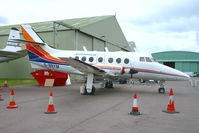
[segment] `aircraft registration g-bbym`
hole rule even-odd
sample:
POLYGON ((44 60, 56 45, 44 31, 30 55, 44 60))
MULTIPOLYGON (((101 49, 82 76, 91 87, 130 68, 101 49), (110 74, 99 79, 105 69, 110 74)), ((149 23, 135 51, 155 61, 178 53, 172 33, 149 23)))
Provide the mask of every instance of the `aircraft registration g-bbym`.
POLYGON ((76 74, 86 76, 87 80, 86 85, 80 86, 80 94, 94 94, 95 90, 95 87, 93 87, 93 78, 100 79, 107 79, 106 87, 113 87, 112 79, 119 78, 134 78, 138 79, 153 80, 159 80, 160 87, 159 90, 160 93, 165 93, 164 84, 165 81, 179 81, 188 80, 190 77, 186 74, 182 72, 172 68, 168 67, 157 62, 153 59, 151 55, 144 54, 140 54, 136 52, 121 52, 123 51, 115 52, 108 52, 86 51, 79 51, 63 50, 59 50, 49 47, 36 32, 32 29, 30 25, 21 25, 21 29, 25 40, 14 40, 20 42, 25 42, 29 57, 29 60, 33 68, 45 68, 67 73, 72 74, 76 74))
POLYGON ((6 47, 4 49, 0 49, 0 63, 5 62, 7 62, 11 60, 17 59, 23 57, 27 55, 26 49, 24 49, 22 50, 21 44, 17 42, 13 42, 12 39, 20 39, 20 35, 19 30, 15 28, 11 28, 7 43, 6 47))

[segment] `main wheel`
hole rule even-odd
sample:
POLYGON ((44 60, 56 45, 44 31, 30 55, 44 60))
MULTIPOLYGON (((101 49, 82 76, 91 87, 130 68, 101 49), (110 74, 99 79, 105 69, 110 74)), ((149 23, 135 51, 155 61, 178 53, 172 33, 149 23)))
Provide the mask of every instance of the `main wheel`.
POLYGON ((83 85, 83 86, 80 87, 80 94, 83 95, 94 95, 95 91, 95 87, 93 86, 92 85, 92 89, 90 93, 89 94, 86 88, 87 87, 83 85))
POLYGON ((119 79, 119 84, 126 84, 127 82, 127 80, 125 79, 119 79))
POLYGON ((158 92, 159 90, 159 94, 160 92, 161 94, 165 93, 165 89, 163 88, 159 88, 158 92))
POLYGON ((80 94, 82 95, 86 95, 87 93, 86 86, 84 85, 82 86, 80 86, 80 94))
POLYGON ((105 83, 105 88, 113 88, 113 83, 110 81, 109 81, 105 83))
POLYGON ((91 93, 88 94, 93 95, 95 94, 95 88, 96 87, 92 86, 92 90, 91 93))

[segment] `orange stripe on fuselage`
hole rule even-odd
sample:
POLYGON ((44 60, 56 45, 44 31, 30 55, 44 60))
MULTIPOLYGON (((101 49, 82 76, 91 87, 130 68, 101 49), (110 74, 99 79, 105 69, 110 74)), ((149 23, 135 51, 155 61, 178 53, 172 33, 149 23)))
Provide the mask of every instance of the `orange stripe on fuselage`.
POLYGON ((100 68, 108 68, 117 69, 121 69, 122 67, 109 66, 94 65, 93 63, 93 66, 100 68))
POLYGON ((49 58, 52 59, 59 61, 60 61, 64 62, 62 60, 57 58, 53 57, 47 52, 38 45, 34 45, 35 49, 36 49, 40 52, 42 53, 49 58))
POLYGON ((23 36, 26 41, 30 41, 35 42, 35 40, 27 33, 25 29, 21 26, 23 36))

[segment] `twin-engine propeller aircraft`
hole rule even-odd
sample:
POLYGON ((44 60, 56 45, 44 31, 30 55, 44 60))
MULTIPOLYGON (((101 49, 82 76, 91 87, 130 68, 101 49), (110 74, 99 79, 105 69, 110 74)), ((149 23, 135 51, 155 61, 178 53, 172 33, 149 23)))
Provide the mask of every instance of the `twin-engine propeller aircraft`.
POLYGON ((188 80, 189 76, 182 72, 166 66, 160 64, 153 59, 151 55, 144 54, 140 54, 135 52, 108 52, 86 51, 78 51, 60 50, 54 49, 48 46, 31 27, 30 25, 21 25, 23 36, 25 40, 13 40, 20 42, 25 42, 29 57, 29 60, 33 68, 45 68, 67 73, 74 74, 82 75, 87 77, 86 85, 80 87, 80 94, 94 94, 95 90, 93 86, 93 78, 100 79, 107 79, 106 87, 113 87, 112 79, 119 78, 132 78, 150 80, 159 80, 160 87, 159 90, 160 93, 165 93, 164 84, 165 81, 179 81, 188 80))
POLYGON ((19 30, 15 28, 11 28, 7 43, 6 47, 4 49, 0 49, 0 63, 16 59, 23 57, 27 55, 26 49, 24 50, 23 51, 20 43, 11 41, 13 39, 20 39, 20 35, 19 30))

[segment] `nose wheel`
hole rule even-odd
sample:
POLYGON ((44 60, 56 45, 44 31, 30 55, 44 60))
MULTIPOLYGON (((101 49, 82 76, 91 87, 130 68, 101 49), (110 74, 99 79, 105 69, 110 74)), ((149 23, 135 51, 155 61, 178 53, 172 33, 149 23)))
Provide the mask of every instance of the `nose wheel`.
POLYGON ((163 88, 159 88, 158 92, 162 94, 165 93, 165 89, 163 88))
POLYGON ((165 88, 164 87, 165 81, 159 81, 160 88, 159 88, 158 92, 162 94, 165 93, 165 88))

